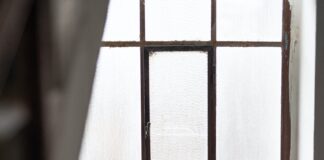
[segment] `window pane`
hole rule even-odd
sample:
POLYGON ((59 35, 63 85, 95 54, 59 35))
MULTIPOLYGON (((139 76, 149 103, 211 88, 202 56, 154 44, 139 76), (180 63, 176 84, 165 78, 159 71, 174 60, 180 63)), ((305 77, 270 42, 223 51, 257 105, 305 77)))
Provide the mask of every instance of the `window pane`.
POLYGON ((217 40, 248 41, 281 41, 282 21, 282 8, 283 0, 217 0, 217 40))
POLYGON ((140 79, 140 59, 139 48, 102 48, 98 62, 93 91, 85 132, 81 155, 80 156, 80 160, 141 160, 141 124, 140 79))
POLYGON ((280 160, 280 156, 281 100, 281 48, 218 48, 217 51, 217 125, 217 160, 280 160))
POLYGON ((145 2, 146 10, 146 39, 154 41, 179 40, 210 40, 211 35, 210 31, 211 25, 211 0, 148 0, 145 2))
POLYGON ((199 52, 156 52, 150 56, 149 60, 150 80, 150 110, 151 132, 151 154, 152 160, 177 160, 181 159, 188 160, 207 160, 207 79, 207 53, 199 52))
POLYGON ((110 0, 109 5, 104 33, 103 38, 103 40, 108 41, 130 41, 139 40, 140 28, 139 30, 140 25, 139 10, 139 0, 110 0))

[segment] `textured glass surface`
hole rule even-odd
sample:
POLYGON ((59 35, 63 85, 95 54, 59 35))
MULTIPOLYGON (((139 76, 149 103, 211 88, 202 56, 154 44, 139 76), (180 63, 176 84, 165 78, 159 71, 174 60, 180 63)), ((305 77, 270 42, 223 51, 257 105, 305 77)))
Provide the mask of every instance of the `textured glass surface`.
POLYGON ((140 59, 139 48, 102 48, 99 56, 94 84, 93 93, 91 100, 82 148, 80 160, 141 160, 141 125, 140 79, 140 59))
POLYGON ((154 41, 177 40, 210 40, 211 16, 211 0, 147 0, 145 3, 146 14, 145 12, 146 20, 146 39, 154 41))
POLYGON ((140 24, 140 18, 139 4, 140 0, 110 0, 109 2, 109 6, 103 38, 104 41, 132 41, 139 40, 140 28, 139 30, 140 24))
POLYGON ((280 160, 280 149, 281 95, 281 48, 218 48, 217 52, 217 138, 216 142, 217 148, 217 160, 280 160))
POLYGON ((150 83, 150 110, 151 132, 151 156, 152 160, 207 160, 207 53, 201 52, 156 52, 149 57, 150 83))
POLYGON ((282 8, 283 0, 217 0, 217 40, 248 41, 281 41, 282 21, 282 8))

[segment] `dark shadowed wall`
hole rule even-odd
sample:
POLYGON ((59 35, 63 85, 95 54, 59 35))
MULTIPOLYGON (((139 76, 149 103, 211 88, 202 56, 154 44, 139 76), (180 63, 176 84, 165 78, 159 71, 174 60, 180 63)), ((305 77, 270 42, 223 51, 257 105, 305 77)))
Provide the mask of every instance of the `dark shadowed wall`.
POLYGON ((324 158, 324 106, 324 56, 323 52, 324 52, 324 11, 324 1, 320 0, 317 0, 317 35, 316 40, 317 38, 316 47, 316 77, 315 98, 315 126, 314 153, 314 160, 323 160, 324 158))

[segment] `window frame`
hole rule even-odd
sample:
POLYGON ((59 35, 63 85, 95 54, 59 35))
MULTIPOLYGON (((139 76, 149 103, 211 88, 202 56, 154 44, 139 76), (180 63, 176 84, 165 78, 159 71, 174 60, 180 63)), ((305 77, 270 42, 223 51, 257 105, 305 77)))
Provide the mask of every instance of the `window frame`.
POLYGON ((142 82, 141 86, 142 90, 141 95, 143 101, 141 110, 142 116, 141 114, 142 146, 142 160, 151 160, 150 133, 150 97, 149 92, 150 94, 149 75, 149 57, 152 52, 159 52, 159 54, 163 54, 164 51, 202 51, 207 52, 207 66, 208 70, 207 75, 208 83, 207 87, 208 93, 208 102, 207 109, 208 113, 207 118, 208 123, 207 127, 208 133, 207 139, 208 147, 208 157, 216 157, 216 151, 214 151, 216 148, 216 104, 215 106, 216 98, 216 84, 215 73, 216 71, 215 54, 214 50, 212 46, 158 46, 154 47, 144 47, 144 52, 141 53, 141 82, 142 82))
MULTIPOLYGON (((140 41, 102 41, 102 47, 140 47, 141 53, 141 110, 145 109, 145 105, 148 100, 145 93, 148 92, 147 81, 148 79, 145 68, 148 64, 148 54, 146 53, 148 49, 157 49, 159 48, 164 49, 171 48, 169 49, 182 48, 211 47, 213 52, 212 56, 207 57, 214 57, 212 60, 208 59, 208 64, 212 62, 212 69, 208 69, 208 106, 212 103, 214 110, 211 111, 214 116, 214 127, 212 138, 208 137, 208 160, 216 160, 216 115, 217 106, 216 91, 209 91, 212 89, 217 87, 217 84, 211 84, 209 76, 211 74, 214 79, 212 83, 216 83, 216 55, 217 57, 216 48, 219 47, 280 47, 282 50, 281 92, 281 150, 281 160, 290 160, 291 136, 291 122, 290 111, 289 88, 289 61, 290 57, 291 29, 291 12, 289 0, 282 0, 283 6, 282 17, 282 37, 281 41, 219 41, 215 38, 217 33, 216 26, 217 21, 216 18, 216 10, 217 0, 211 0, 211 41, 145 41, 145 0, 140 0, 140 41), (212 145, 209 141, 212 139, 215 143, 212 145), (215 87, 209 87, 210 85, 214 85, 215 87), (213 98, 213 102, 209 101, 213 98), (213 73, 209 73, 211 70, 213 73), (215 153, 210 154, 211 152, 215 153)), ((142 147, 146 146, 144 125, 142 125, 142 147)), ((142 160, 151 160, 146 156, 146 152, 142 150, 142 160)), ((145 120, 142 115, 142 124, 144 124, 145 120)), ((208 128, 208 135, 210 132, 208 128)))

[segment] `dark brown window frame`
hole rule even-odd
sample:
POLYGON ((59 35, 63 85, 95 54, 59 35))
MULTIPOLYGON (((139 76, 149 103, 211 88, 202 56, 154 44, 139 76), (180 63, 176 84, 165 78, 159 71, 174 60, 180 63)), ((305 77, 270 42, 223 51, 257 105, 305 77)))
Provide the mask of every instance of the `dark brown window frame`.
POLYGON ((144 51, 142 54, 143 60, 143 64, 141 68, 142 90, 142 97, 144 100, 144 105, 142 105, 142 128, 141 126, 142 134, 142 152, 143 160, 151 160, 150 145, 150 101, 149 90, 150 92, 149 85, 149 55, 155 52, 159 52, 159 54, 163 54, 163 52, 168 51, 198 51, 207 52, 208 61, 207 65, 208 71, 206 74, 208 74, 208 117, 208 157, 215 157, 216 152, 214 150, 216 146, 216 104, 215 106, 216 98, 216 90, 215 71, 216 73, 215 66, 216 68, 215 59, 215 54, 214 50, 212 46, 166 46, 162 47, 159 46, 155 47, 144 47, 144 51))
POLYGON ((282 25, 282 41, 217 41, 216 36, 216 22, 217 24, 216 15, 216 0, 211 0, 211 41, 145 41, 145 0, 140 0, 140 41, 102 41, 102 47, 140 47, 141 51, 141 98, 142 106, 141 104, 142 116, 142 160, 150 160, 150 155, 146 151, 150 144, 145 141, 145 104, 149 104, 149 97, 146 93, 149 91, 148 84, 148 69, 144 69, 148 64, 148 57, 147 50, 149 49, 160 50, 158 49, 194 48, 205 47, 212 48, 212 56, 207 57, 215 57, 212 59, 208 59, 208 66, 212 63, 212 69, 208 69, 208 107, 212 106, 213 109, 208 111, 208 116, 215 120, 210 128, 210 121, 208 125, 208 160, 216 160, 216 104, 216 91, 212 90, 217 87, 215 80, 216 74, 216 66, 215 62, 216 58, 216 47, 280 47, 282 50, 282 55, 281 98, 281 160, 290 160, 291 136, 290 104, 289 99, 289 70, 290 48, 290 40, 291 14, 290 5, 288 0, 283 0, 282 25), (210 77, 213 77, 213 82, 210 82, 210 77), (214 86, 216 87, 209 87, 214 86))

